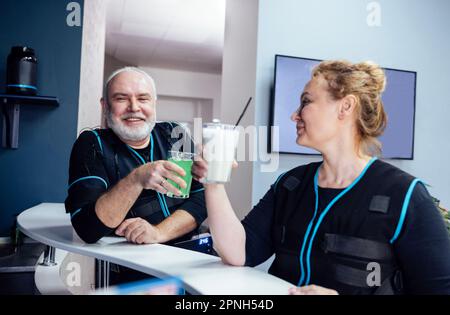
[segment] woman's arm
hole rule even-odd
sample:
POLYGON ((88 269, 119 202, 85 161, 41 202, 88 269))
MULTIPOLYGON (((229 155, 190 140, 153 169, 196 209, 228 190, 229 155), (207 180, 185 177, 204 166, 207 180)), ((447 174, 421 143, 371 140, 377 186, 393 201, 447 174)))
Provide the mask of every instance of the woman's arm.
POLYGON ((223 184, 207 184, 205 187, 205 198, 208 215, 208 222, 212 236, 215 249, 219 254, 225 263, 237 266, 243 266, 245 263, 245 250, 246 236, 244 228, 232 208, 223 184))
MULTIPOLYGON (((242 221, 241 223, 232 208, 223 184, 205 184, 205 199, 208 212, 208 220, 215 247, 224 262, 232 265, 243 266, 241 265, 255 266, 267 260, 274 252, 271 235, 274 211, 274 185, 269 189, 264 196, 242 221)), ((194 164, 192 173, 198 181, 207 175, 207 163, 199 157, 194 164)), ((237 163, 233 166, 236 167, 237 163)))
MULTIPOLYGON (((246 237, 244 228, 232 208, 223 184, 204 184, 205 190, 205 199, 208 217, 208 223, 213 240, 214 247, 225 263, 237 266, 243 266, 245 263, 245 247, 246 237)), ((199 156, 198 155, 192 168, 192 172, 194 179, 200 181, 206 177, 208 169, 208 163, 199 156)), ((238 163, 234 163, 235 168, 238 163)))

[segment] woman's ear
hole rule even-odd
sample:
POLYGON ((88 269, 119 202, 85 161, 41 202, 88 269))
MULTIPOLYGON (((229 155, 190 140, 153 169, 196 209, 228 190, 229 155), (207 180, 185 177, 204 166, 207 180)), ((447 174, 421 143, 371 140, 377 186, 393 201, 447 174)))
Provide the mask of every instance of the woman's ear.
POLYGON ((338 118, 340 119, 344 119, 344 118, 352 115, 355 110, 357 102, 357 100, 355 96, 351 94, 346 96, 342 99, 340 103, 339 110, 338 118))

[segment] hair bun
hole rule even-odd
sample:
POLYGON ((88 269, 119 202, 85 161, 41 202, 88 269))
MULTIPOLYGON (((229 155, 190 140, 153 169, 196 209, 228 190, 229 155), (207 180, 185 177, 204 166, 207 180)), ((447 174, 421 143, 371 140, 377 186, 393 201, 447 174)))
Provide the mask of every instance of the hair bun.
POLYGON ((359 71, 363 71, 367 73, 373 80, 375 84, 376 88, 379 93, 382 93, 385 89, 386 83, 386 79, 384 71, 379 65, 371 61, 363 61, 365 62, 358 63, 354 65, 355 69, 359 71))

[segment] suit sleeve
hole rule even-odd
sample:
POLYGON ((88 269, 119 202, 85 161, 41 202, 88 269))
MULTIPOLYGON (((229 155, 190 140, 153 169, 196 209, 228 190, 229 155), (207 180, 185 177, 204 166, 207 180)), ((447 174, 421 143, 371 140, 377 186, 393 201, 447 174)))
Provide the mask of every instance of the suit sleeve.
POLYGON ((403 273, 404 282, 406 293, 413 294, 450 294, 450 238, 444 223, 443 217, 433 202, 424 185, 417 185, 414 189, 411 201, 409 205, 404 225, 401 233, 394 245, 395 252, 403 273))
POLYGON ((85 131, 79 137, 73 146, 70 158, 68 192, 65 202, 66 212, 70 213, 72 225, 80 238, 87 243, 94 243, 104 236, 109 235, 113 230, 102 223, 95 213, 95 205, 98 198, 108 190, 109 184, 107 174, 102 161, 101 150, 97 139, 94 133, 90 131, 85 131))
POLYGON ((260 264, 267 260, 274 252, 271 229, 272 229, 274 212, 275 198, 274 186, 273 184, 264 196, 242 221, 246 235, 246 259, 245 266, 255 266, 260 264))

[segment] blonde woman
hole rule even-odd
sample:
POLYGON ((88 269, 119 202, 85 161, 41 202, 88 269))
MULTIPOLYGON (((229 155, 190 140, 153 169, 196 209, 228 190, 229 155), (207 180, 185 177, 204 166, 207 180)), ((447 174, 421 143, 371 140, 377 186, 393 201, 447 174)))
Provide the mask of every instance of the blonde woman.
MULTIPOLYGON (((321 152, 323 161, 297 167, 281 175, 264 196, 242 222, 237 219, 222 184, 205 184, 205 195, 208 212, 208 219, 215 246, 223 261, 229 264, 255 266, 275 254, 275 259, 270 268, 270 273, 294 284, 289 294, 398 294, 405 293, 450 294, 450 241, 442 219, 424 185, 411 175, 377 158, 381 148, 376 138, 383 133, 387 120, 381 99, 386 82, 384 73, 378 65, 368 62, 354 64, 343 61, 324 61, 316 67, 301 96, 301 106, 291 117, 297 128, 297 143, 321 152)), ((207 163, 201 159, 194 164, 193 172, 198 180, 207 174, 207 163)))

